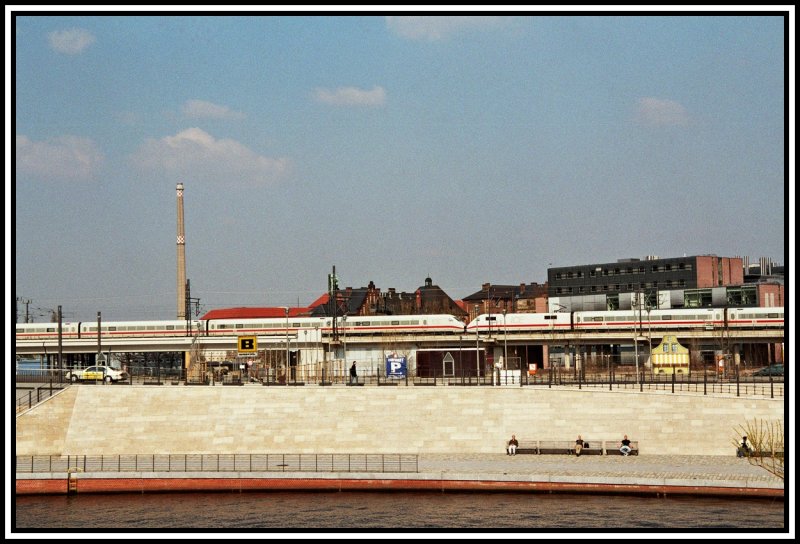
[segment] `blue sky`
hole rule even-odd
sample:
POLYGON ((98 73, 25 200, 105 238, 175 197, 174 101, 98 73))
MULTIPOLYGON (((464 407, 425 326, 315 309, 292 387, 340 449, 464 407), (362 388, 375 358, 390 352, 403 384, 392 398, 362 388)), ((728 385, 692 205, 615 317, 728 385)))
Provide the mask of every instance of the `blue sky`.
MULTIPOLYGON (((14 138, 15 293, 37 311, 61 305, 66 320, 95 319, 99 310, 105 320, 174 319, 176 311, 176 183, 184 183, 187 276, 203 310, 234 306, 307 305, 326 290, 327 275, 335 264, 341 286, 416 289, 428 276, 456 299, 479 290, 482 283, 511 284, 546 281, 547 268, 636 257, 698 255, 768 257, 785 264, 786 134, 787 72, 785 21, 781 16, 520 14, 486 17, 353 15, 101 16, 39 14, 9 18, 13 45, 13 126, 7 126, 7 158, 14 138)), ((12 174, 6 167, 7 210, 12 174)))

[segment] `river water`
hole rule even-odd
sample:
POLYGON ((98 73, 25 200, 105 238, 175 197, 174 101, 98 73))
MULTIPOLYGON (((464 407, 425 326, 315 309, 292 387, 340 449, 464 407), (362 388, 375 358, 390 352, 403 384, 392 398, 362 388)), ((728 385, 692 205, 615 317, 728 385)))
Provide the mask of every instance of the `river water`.
POLYGON ((278 531, 284 529, 294 532, 375 530, 397 532, 450 529, 458 531, 538 531, 550 529, 573 531, 604 529, 608 531, 699 529, 705 531, 786 532, 785 506, 783 500, 669 496, 665 498, 637 496, 515 493, 365 492, 247 492, 239 493, 88 494, 71 496, 16 496, 14 509, 16 530, 40 532, 68 529, 91 532, 104 530, 141 532, 162 529, 170 531, 200 529, 241 532, 263 530, 278 531))

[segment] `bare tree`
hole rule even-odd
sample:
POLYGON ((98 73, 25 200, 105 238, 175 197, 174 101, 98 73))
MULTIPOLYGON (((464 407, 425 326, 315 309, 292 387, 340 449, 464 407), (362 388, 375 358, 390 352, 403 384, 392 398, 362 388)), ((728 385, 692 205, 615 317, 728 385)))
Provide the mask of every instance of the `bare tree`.
MULTIPOLYGON (((763 468, 780 479, 784 479, 784 440, 783 423, 779 421, 754 420, 738 427, 738 436, 746 437, 749 445, 749 451, 743 453, 750 463, 763 468)), ((742 447, 738 437, 734 442, 737 449, 742 447)))

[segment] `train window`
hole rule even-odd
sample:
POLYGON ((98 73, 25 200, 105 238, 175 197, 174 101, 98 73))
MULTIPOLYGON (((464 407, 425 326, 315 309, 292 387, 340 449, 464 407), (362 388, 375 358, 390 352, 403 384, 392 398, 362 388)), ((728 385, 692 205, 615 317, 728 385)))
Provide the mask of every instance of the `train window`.
POLYGON ((156 330, 156 326, 148 326, 147 325, 146 330, 150 331, 152 330, 156 330))
POLYGON ((661 320, 672 320, 673 318, 673 316, 671 315, 663 315, 661 318, 661 320))
POLYGON ((770 318, 782 318, 783 316, 782 314, 776 313, 768 313, 767 317, 770 318))
POLYGON ((593 318, 592 317, 592 321, 598 322, 602 322, 603 321, 603 317, 601 316, 597 316, 593 318))
POLYGON ((391 325, 396 326, 394 325, 398 325, 401 323, 398 321, 391 321, 391 325))
POLYGON ((244 327, 243 324, 240 323, 235 325, 235 328, 240 329, 244 327))
POLYGON ((557 316, 555 315, 546 315, 548 314, 544 315, 544 319, 547 320, 557 319, 557 316))
POLYGON ((47 328, 47 331, 45 332, 56 332, 55 329, 56 328, 47 328))
POLYGON ((302 326, 301 325, 300 323, 292 323, 292 327, 298 328, 302 326))
POLYGON ((164 328, 166 328, 166 330, 175 330, 175 329, 174 325, 168 325, 164 328))
POLYGON ((117 327, 113 326, 109 326, 107 329, 109 331, 117 331, 117 327))

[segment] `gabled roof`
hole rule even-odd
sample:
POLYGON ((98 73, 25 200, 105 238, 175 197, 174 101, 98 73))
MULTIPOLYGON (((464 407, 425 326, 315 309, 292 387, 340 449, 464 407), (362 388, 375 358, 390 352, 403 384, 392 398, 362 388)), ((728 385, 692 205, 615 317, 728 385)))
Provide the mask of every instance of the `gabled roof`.
MULTIPOLYGON (((337 300, 338 304, 337 315, 357 315, 364 303, 368 293, 368 288, 361 288, 357 289, 343 290, 337 290, 337 300)), ((327 316, 331 315, 331 311, 329 307, 330 298, 328 294, 324 294, 315 301, 309 307, 309 315, 316 316, 327 316)))
MULTIPOLYGON (((235 319, 239 318, 243 319, 252 318, 273 318, 286 317, 285 309, 282 307, 237 307, 233 308, 227 308, 211 310, 201 317, 202 320, 215 319, 235 319)), ((289 317, 294 317, 307 315, 309 309, 302 307, 289 308, 289 317)))

